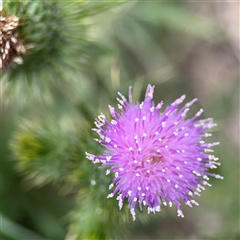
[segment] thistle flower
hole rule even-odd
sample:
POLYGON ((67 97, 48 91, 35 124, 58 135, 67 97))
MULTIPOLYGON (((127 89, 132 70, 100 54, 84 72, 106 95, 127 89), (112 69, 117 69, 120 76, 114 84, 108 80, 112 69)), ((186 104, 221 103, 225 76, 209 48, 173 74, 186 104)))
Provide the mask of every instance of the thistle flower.
POLYGON ((102 46, 94 38, 91 34, 92 24, 89 24, 89 20, 95 15, 113 7, 121 4, 126 1, 119 0, 109 1, 71 1, 70 5, 68 1, 44 0, 38 1, 26 0, 4 1, 0 0, 0 78, 2 90, 8 98, 6 100, 18 99, 17 103, 26 104, 31 99, 51 101, 55 93, 54 88, 65 93, 71 93, 70 97, 76 101, 78 95, 76 91, 79 87, 79 83, 89 79, 83 77, 82 81, 78 81, 79 75, 89 62, 89 59, 95 56, 96 52, 102 51, 102 46))
POLYGON ((152 100, 154 90, 154 86, 149 85, 147 88, 145 99, 141 104, 132 104, 132 89, 129 87, 129 101, 120 93, 118 98, 120 114, 113 107, 109 106, 110 112, 112 116, 110 123, 102 113, 96 120, 95 124, 97 128, 93 129, 101 137, 97 141, 107 149, 103 156, 96 156, 87 152, 85 156, 94 163, 102 163, 102 167, 108 167, 106 174, 113 173, 115 177, 108 189, 116 188, 106 197, 110 198, 116 195, 119 203, 119 209, 122 209, 124 198, 128 199, 128 206, 135 221, 135 210, 138 204, 141 211, 143 206, 147 206, 148 212, 160 212, 162 203, 165 207, 168 201, 169 206, 176 205, 178 216, 184 217, 180 207, 180 200, 191 207, 199 204, 193 199, 193 195, 200 195, 201 190, 205 190, 205 186, 211 186, 208 182, 210 176, 217 178, 223 178, 219 175, 207 171, 216 167, 220 164, 212 153, 211 147, 219 144, 219 142, 207 143, 201 138, 212 136, 205 131, 216 126, 212 118, 200 120, 195 120, 203 113, 202 109, 189 119, 185 119, 190 106, 198 100, 196 98, 179 109, 179 105, 184 101, 185 95, 176 100, 163 111, 161 112, 163 102, 159 103, 155 106, 152 100))
POLYGON ((19 18, 15 16, 11 16, 7 17, 1 15, 0 18, 0 71, 4 68, 9 68, 10 64, 13 63, 21 64, 23 63, 23 59, 21 58, 21 54, 25 54, 26 50, 23 44, 19 38, 18 34, 19 18))

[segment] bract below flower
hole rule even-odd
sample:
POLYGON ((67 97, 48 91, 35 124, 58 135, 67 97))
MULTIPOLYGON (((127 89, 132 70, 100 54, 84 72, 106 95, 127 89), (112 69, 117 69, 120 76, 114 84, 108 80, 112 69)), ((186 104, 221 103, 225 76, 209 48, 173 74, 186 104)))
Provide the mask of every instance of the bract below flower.
POLYGON ((193 198, 194 195, 200 195, 201 190, 205 190, 205 186, 211 186, 208 182, 210 176, 217 178, 222 178, 220 175, 208 172, 209 169, 215 168, 220 165, 213 153, 212 147, 219 144, 219 142, 207 143, 202 139, 212 135, 205 132, 216 125, 211 118, 200 120, 195 120, 203 113, 202 109, 191 118, 187 119, 186 115, 190 107, 197 99, 192 100, 179 109, 179 105, 184 101, 185 95, 176 100, 163 111, 161 113, 162 101, 155 106, 152 100, 154 90, 154 86, 149 85, 147 88, 145 99, 141 104, 132 104, 132 89, 129 87, 129 101, 120 93, 118 98, 120 113, 116 111, 113 107, 109 106, 110 112, 112 116, 110 123, 102 113, 96 120, 95 124, 97 128, 93 129, 101 137, 97 141, 107 149, 103 156, 96 156, 90 153, 86 153, 87 158, 93 161, 93 163, 102 163, 102 166, 108 167, 106 174, 113 173, 115 177, 108 189, 115 189, 106 197, 110 198, 116 195, 119 203, 119 209, 122 208, 124 199, 127 198, 129 207, 135 221, 135 210, 138 204, 141 210, 143 206, 147 206, 148 212, 160 212, 162 204, 171 206, 175 204, 177 208, 178 216, 184 217, 180 207, 180 199, 191 207, 198 204, 193 198))

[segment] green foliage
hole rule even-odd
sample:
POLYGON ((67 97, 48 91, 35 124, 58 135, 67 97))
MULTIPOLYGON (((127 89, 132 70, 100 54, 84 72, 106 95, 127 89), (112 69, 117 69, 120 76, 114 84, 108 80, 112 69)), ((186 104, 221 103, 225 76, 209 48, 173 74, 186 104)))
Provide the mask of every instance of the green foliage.
POLYGON ((128 224, 128 229, 132 223, 132 219, 126 205, 120 212, 118 209, 117 203, 115 199, 106 199, 106 186, 102 177, 95 182, 91 185, 86 192, 80 191, 79 194, 78 200, 80 204, 71 214, 72 223, 70 226, 69 232, 67 235, 66 239, 80 240, 81 239, 114 239, 125 238, 127 229, 126 227, 128 224))

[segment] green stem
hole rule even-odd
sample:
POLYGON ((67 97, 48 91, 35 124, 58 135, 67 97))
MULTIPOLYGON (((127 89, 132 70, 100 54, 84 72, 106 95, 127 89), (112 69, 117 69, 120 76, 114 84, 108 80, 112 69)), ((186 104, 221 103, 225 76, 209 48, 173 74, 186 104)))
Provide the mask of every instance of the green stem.
POLYGON ((35 233, 20 225, 12 221, 4 216, 0 213, 0 237, 4 237, 3 236, 12 238, 18 240, 16 239, 33 240, 44 240, 44 238, 35 233))

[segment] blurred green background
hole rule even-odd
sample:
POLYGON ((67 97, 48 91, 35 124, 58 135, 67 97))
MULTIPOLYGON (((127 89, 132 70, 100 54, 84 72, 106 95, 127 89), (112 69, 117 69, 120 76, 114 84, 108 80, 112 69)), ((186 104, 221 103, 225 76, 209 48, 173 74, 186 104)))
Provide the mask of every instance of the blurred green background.
MULTIPOLYGON (((50 6, 36 10, 33 5, 29 11, 17 10, 6 5, 7 10, 15 12, 21 20, 21 15, 25 19, 20 27, 20 34, 26 44, 41 44, 44 37, 39 34, 36 42, 34 28, 42 23, 47 29, 45 34, 55 31, 61 34, 54 39, 46 38, 42 50, 29 48, 23 65, 14 67, 1 75, 1 154, 1 239, 185 239, 240 239, 239 206, 239 63, 239 2, 213 2, 131 1, 121 4, 88 1, 75 1, 79 8, 72 7, 73 1, 65 5, 56 1, 44 1, 50 6), (163 100, 166 105, 185 93, 188 101, 195 97, 200 100, 192 108, 192 114, 201 107, 205 110, 203 117, 213 117, 218 124, 213 130, 213 140, 220 141, 220 146, 215 147, 215 155, 220 158, 221 166, 215 171, 223 176, 224 180, 211 179, 212 187, 203 192, 201 197, 196 198, 201 206, 191 208, 183 206, 184 218, 177 218, 175 209, 166 209, 141 221, 129 225, 116 221, 113 229, 108 229, 107 221, 111 220, 112 208, 118 208, 116 201, 108 209, 105 225, 89 221, 91 215, 100 213, 100 219, 104 217, 98 207, 95 213, 89 212, 95 199, 88 199, 88 195, 94 196, 94 192, 102 192, 101 198, 108 194, 108 187, 98 172, 85 158, 85 151, 97 152, 102 150, 91 142, 94 118, 102 112, 107 114, 109 104, 116 107, 117 91, 128 95, 128 87, 132 84, 135 101, 143 98, 146 87, 149 83, 156 86, 154 98, 155 102, 163 100), (97 226, 95 231, 100 233, 89 238, 82 234, 82 230, 97 226), (101 180, 106 188, 94 189, 94 178, 101 180), (59 23, 60 19, 65 25, 61 28, 47 27, 59 23), (49 56, 43 54, 50 50, 62 53, 49 56), (33 19, 31 14, 38 16, 40 10, 41 19, 33 19), (121 236, 121 227, 126 229, 125 236, 121 236), (31 66, 30 59, 35 59, 37 64, 31 66), (38 57, 42 59, 42 65, 38 65, 38 57), (103 235, 107 230, 110 235, 103 235), (95 177, 90 176, 94 171, 95 177)), ((19 1, 17 7, 24 5, 24 1, 19 1)))

